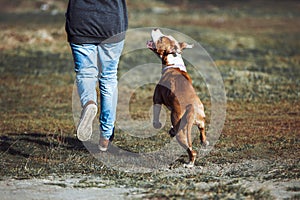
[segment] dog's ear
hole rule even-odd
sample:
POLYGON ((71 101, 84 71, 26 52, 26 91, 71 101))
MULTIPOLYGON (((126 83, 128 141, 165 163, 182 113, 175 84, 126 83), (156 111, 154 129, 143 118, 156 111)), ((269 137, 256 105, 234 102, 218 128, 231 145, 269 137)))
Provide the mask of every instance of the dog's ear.
POLYGON ((194 44, 189 44, 185 42, 181 42, 179 43, 181 51, 185 49, 193 48, 194 46, 194 44))

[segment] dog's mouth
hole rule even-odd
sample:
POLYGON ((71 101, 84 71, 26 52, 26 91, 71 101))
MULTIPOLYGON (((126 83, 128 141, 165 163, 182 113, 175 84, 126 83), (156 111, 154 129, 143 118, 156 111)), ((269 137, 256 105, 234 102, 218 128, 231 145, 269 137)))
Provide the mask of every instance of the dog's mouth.
POLYGON ((152 50, 155 50, 156 49, 155 44, 151 39, 151 41, 147 41, 146 45, 148 46, 146 47, 152 50))

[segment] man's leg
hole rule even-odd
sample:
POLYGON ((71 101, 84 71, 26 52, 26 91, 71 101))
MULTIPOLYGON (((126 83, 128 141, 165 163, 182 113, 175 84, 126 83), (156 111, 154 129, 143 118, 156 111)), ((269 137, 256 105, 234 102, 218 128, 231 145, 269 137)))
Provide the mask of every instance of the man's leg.
MULTIPOLYGON (((102 148, 105 151, 107 147, 109 139, 113 136, 114 126, 116 115, 116 110, 118 94, 117 82, 117 72, 119 60, 123 49, 124 41, 122 41, 117 43, 101 44, 98 47, 98 51, 100 60, 101 68, 99 75, 100 98, 101 110, 99 121, 100 121, 100 127, 102 143, 103 143, 102 148)), ((101 139, 100 141, 100 147, 101 145, 101 139)))
POLYGON ((73 55, 74 63, 75 63, 76 81, 78 92, 83 109, 82 111, 80 120, 77 129, 77 136, 80 141, 85 141, 91 138, 92 132, 92 128, 93 120, 97 113, 97 108, 96 104, 97 100, 96 86, 98 77, 97 54, 97 45, 89 44, 74 44, 70 43, 73 55))

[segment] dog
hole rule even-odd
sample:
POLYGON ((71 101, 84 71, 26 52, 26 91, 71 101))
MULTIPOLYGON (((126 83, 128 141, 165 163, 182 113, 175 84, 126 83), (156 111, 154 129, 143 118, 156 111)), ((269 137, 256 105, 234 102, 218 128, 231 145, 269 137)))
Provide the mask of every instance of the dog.
POLYGON ((155 53, 162 61, 162 75, 157 85, 156 85, 153 97, 153 127, 159 130, 162 126, 159 120, 159 117, 162 105, 165 105, 171 112, 171 120, 172 126, 168 133, 173 137, 175 136, 179 144, 187 151, 189 158, 188 164, 184 164, 185 167, 193 167, 198 153, 192 149, 192 138, 191 134, 193 124, 198 127, 200 134, 200 140, 203 146, 207 146, 209 143, 206 138, 205 127, 205 118, 204 107, 196 93, 192 85, 192 80, 187 71, 181 55, 184 49, 192 48, 193 45, 183 42, 179 42, 173 37, 169 35, 165 35, 158 29, 153 29, 151 33, 151 40, 147 42, 147 47, 155 53))

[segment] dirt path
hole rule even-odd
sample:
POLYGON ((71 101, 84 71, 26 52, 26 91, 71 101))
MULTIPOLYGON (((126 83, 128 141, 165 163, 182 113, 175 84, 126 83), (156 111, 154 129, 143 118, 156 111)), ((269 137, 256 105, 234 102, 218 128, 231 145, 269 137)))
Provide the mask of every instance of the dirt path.
POLYGON ((24 199, 25 200, 44 200, 49 199, 64 200, 83 199, 87 200, 102 199, 109 199, 114 200, 123 199, 130 194, 135 193, 136 189, 131 189, 123 187, 106 187, 102 180, 94 177, 72 178, 68 177, 60 178, 49 177, 44 179, 35 179, 21 180, 11 179, 0 182, 0 195, 2 200, 24 199), (88 183, 84 182, 88 179, 88 183))
MULTIPOLYGON (((197 177, 203 180, 198 180, 192 183, 194 187, 193 196, 199 199, 209 198, 216 194, 216 190, 223 194, 218 197, 227 198, 259 198, 264 197, 268 199, 298 199, 300 196, 300 184, 299 177, 291 177, 293 172, 289 175, 283 168, 291 168, 297 163, 291 160, 270 162, 269 160, 245 160, 240 163, 222 164, 208 163, 203 167, 197 166, 192 169, 188 169, 181 167, 174 169, 166 169, 155 173, 158 179, 168 179, 184 177, 197 177)), ((153 192, 159 194, 161 190, 154 190, 143 188, 130 187, 123 185, 111 186, 109 180, 104 180, 98 177, 92 176, 75 175, 71 176, 50 176, 43 179, 31 179, 21 180, 11 179, 0 181, 0 195, 2 200, 23 199, 56 199, 60 200, 77 199, 84 199, 88 200, 97 199, 136 199, 155 198, 153 192)), ((181 184, 173 185, 177 187, 188 186, 187 181, 181 184)))

